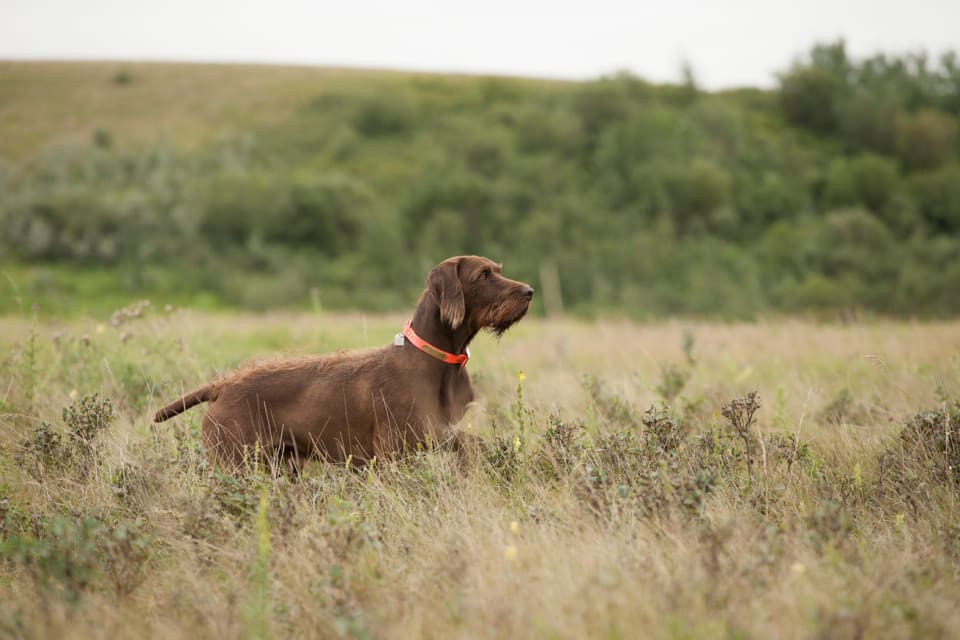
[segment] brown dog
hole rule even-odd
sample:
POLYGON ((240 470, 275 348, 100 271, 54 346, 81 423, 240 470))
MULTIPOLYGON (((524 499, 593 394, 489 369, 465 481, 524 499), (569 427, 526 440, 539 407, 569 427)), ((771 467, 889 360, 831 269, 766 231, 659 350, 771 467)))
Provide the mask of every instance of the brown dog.
POLYGON ((502 277, 500 265, 479 256, 464 256, 447 259, 431 271, 422 294, 402 339, 398 336, 393 345, 377 349, 315 356, 240 370, 196 390, 158 411, 153 421, 162 422, 204 401, 210 404, 202 424, 204 445, 215 462, 237 469, 254 449, 273 460, 282 460, 296 469, 306 457, 363 462, 400 453, 420 443, 460 443, 453 429, 474 397, 466 368, 467 346, 482 328, 500 335, 526 314, 534 291, 529 285, 502 277))

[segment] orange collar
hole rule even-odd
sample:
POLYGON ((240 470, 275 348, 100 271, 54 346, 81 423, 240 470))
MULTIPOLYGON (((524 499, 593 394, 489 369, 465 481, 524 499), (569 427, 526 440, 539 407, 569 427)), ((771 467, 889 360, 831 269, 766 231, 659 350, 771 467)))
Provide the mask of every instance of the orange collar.
POLYGON ((416 334, 412 327, 412 321, 408 320, 405 325, 402 335, 412 343, 419 350, 437 359, 449 364, 457 364, 464 368, 470 356, 469 348, 466 349, 464 354, 456 355, 436 347, 424 340, 416 334))

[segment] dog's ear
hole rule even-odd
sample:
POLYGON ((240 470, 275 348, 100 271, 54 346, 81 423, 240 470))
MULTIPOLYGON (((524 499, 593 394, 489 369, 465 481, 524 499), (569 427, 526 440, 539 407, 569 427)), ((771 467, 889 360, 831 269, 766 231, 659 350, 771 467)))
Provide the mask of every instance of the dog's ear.
POLYGON ((428 279, 428 285, 438 301, 441 321, 447 324, 454 330, 462 324, 465 312, 465 305, 463 292, 458 273, 459 260, 446 260, 432 270, 428 279))

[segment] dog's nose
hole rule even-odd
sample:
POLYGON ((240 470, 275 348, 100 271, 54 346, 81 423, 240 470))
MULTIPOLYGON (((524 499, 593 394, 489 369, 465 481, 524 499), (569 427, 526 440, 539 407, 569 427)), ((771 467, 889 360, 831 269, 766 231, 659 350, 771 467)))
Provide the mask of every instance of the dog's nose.
POLYGON ((525 295, 528 299, 532 299, 535 290, 531 287, 527 286, 523 289, 523 295, 525 295))

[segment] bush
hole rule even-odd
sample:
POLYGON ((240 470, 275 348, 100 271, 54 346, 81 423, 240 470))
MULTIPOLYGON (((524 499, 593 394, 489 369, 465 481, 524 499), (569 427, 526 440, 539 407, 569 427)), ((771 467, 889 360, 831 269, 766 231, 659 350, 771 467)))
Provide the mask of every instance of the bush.
POLYGON ((698 159, 686 167, 672 167, 667 169, 663 177, 663 182, 677 226, 680 230, 700 230, 709 228, 712 215, 729 202, 730 192, 730 179, 724 171, 710 162, 698 159))
POLYGON ((780 220, 793 218, 809 209, 808 197, 804 192, 802 187, 786 177, 776 173, 767 172, 761 178, 748 173, 738 174, 735 179, 734 198, 734 205, 742 218, 739 233, 742 237, 754 238, 760 235, 774 223, 780 220))
POLYGON ((573 96, 573 111, 579 118, 581 126, 589 141, 596 141, 604 130, 625 120, 635 108, 648 102, 653 92, 649 84, 628 74, 620 74, 616 76, 588 83, 579 88, 573 96))
POLYGON ((960 165, 955 164, 931 173, 926 173, 914 176, 910 182, 910 189, 916 201, 921 215, 932 230, 942 233, 960 233, 960 165))
POLYGON ((111 401, 96 394, 88 394, 63 409, 62 417, 67 430, 67 439, 51 424, 42 421, 29 437, 22 441, 16 456, 18 463, 38 480, 52 473, 59 473, 72 466, 81 477, 86 477, 93 466, 99 462, 99 436, 113 422, 113 410, 111 401))
POLYGON ((77 602, 84 594, 97 586, 104 576, 117 595, 129 595, 145 578, 145 565, 149 558, 149 537, 141 521, 121 521, 112 525, 92 516, 56 516, 45 522, 39 536, 24 534, 9 537, 0 544, 0 556, 13 561, 27 569, 38 589, 45 592, 51 590, 58 591, 68 602, 77 602))
POLYGON ((879 486, 890 489, 915 509, 922 508, 920 502, 925 495, 929 495, 930 485, 947 487, 952 490, 960 490, 960 403, 946 404, 942 407, 918 413, 905 424, 896 443, 878 456, 879 486))
POLYGON ((278 179, 275 174, 261 172, 235 172, 215 175, 195 184, 193 198, 200 217, 199 230, 206 237, 217 238, 219 242, 235 245, 244 245, 255 235, 264 235, 267 224, 290 209, 289 192, 284 181, 278 179))
POLYGON ((773 226, 764 236, 760 248, 765 284, 775 303, 782 308, 797 310, 806 308, 823 309, 840 309, 861 306, 873 308, 890 308, 893 304, 894 295, 889 283, 896 279, 902 264, 903 250, 888 227, 874 215, 863 209, 847 209, 830 212, 823 218, 806 217, 794 222, 783 222, 773 226))
POLYGON ((411 92, 403 89, 385 90, 374 92, 360 98, 356 105, 352 123, 355 129, 363 135, 374 137, 401 134, 408 131, 416 124, 418 117, 418 106, 415 95, 411 92))
POLYGON ((883 282, 895 275, 899 266, 897 243, 889 229, 877 218, 863 209, 848 209, 829 213, 825 218, 820 238, 820 254, 818 262, 822 272, 829 276, 850 272, 861 275, 874 282, 883 282))
POLYGON ((895 149, 896 126, 899 110, 896 100, 881 97, 864 92, 853 96, 840 103, 837 114, 839 134, 847 148, 854 151, 870 151, 883 154, 891 154, 895 149))
POLYGON ((820 69, 807 67, 797 67, 780 77, 780 95, 781 105, 787 118, 791 123, 818 133, 828 133, 836 127, 835 99, 839 88, 835 79, 829 72, 820 69))
POLYGON ((956 120, 947 114, 935 110, 925 109, 913 114, 901 114, 896 120, 896 149, 898 156, 907 168, 913 170, 935 168, 954 158, 957 144, 957 127, 956 120))
POLYGON ((372 204, 372 195, 361 182, 343 175, 329 174, 292 180, 288 193, 288 208, 273 217, 265 232, 265 239, 292 246, 305 246, 329 256, 356 251, 361 241, 367 217, 372 204))
POLYGON ((892 160, 871 154, 864 154, 850 159, 838 160, 831 164, 824 195, 824 203, 827 208, 835 208, 849 206, 862 206, 881 216, 886 211, 898 189, 898 173, 896 165, 892 160))

